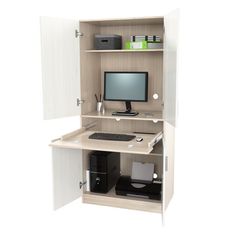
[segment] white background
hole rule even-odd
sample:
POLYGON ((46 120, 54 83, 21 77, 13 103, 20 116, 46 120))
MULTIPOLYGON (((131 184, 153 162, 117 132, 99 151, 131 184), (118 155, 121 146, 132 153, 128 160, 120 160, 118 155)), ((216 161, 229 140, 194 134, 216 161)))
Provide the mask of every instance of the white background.
POLYGON ((236 235, 235 221, 236 207, 236 197, 235 184, 236 177, 235 132, 236 68, 235 57, 236 53, 235 14, 234 1, 208 1, 204 0, 190 1, 141 1, 137 0, 121 1, 117 0, 103 1, 41 0, 37 1, 29 0, 13 1, 9 0, 0 2, 0 113, 0 235, 86 235, 216 235, 236 235), (102 18, 163 15, 176 7, 181 9, 179 48, 179 110, 175 170, 175 193, 166 215, 166 225, 162 228, 160 215, 156 214, 83 204, 78 200, 56 212, 52 211, 52 193, 50 149, 48 143, 59 135, 78 127, 78 118, 62 119, 51 121, 43 121, 42 110, 42 98, 39 19, 40 15, 65 17, 75 19, 102 18))

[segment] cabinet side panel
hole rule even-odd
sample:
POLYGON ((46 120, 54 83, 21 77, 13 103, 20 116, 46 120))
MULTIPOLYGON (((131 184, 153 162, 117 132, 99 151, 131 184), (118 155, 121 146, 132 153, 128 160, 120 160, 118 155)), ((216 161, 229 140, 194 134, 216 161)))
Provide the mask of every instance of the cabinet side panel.
POLYGON ((80 181, 82 181, 82 150, 76 149, 52 148, 52 156, 53 178, 53 187, 54 205, 54 209, 57 209, 71 202, 81 196, 82 192, 79 185, 80 181))
POLYGON ((164 122, 164 144, 165 148, 164 159, 165 157, 163 169, 164 177, 163 194, 164 200, 163 198, 164 205, 164 209, 166 209, 173 195, 174 191, 174 163, 175 143, 175 127, 171 125, 167 122, 164 122))

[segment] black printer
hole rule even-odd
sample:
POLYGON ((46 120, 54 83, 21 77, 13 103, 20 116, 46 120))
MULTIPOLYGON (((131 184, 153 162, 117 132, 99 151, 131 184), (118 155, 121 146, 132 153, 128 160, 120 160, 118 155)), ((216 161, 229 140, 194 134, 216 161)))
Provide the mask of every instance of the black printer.
POLYGON ((161 200, 161 194, 162 184, 160 183, 148 183, 144 184, 135 182, 132 181, 130 176, 121 176, 118 181, 116 185, 115 190, 117 195, 129 196, 140 197, 158 200, 161 200))
POLYGON ((150 199, 161 200, 162 185, 161 182, 154 182, 153 179, 154 168, 154 164, 147 163, 143 164, 144 163, 133 162, 132 172, 132 176, 120 176, 120 177, 116 185, 115 190, 117 195, 130 196, 146 198, 150 199))

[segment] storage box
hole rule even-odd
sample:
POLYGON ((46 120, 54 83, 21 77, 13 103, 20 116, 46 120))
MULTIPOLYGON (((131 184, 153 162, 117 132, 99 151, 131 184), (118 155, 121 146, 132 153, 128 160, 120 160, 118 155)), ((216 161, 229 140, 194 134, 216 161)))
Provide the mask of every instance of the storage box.
POLYGON ((94 46, 96 50, 110 50, 121 49, 122 47, 122 37, 119 35, 95 35, 94 42, 94 46))
POLYGON ((148 49, 163 49, 163 43, 153 42, 149 42, 147 43, 148 49))
POLYGON ((130 41, 133 42, 148 41, 157 42, 161 42, 161 40, 160 36, 156 35, 133 35, 130 37, 130 41))
POLYGON ((132 42, 128 41, 127 43, 126 41, 125 48, 128 49, 147 49, 147 41, 136 42, 132 42))

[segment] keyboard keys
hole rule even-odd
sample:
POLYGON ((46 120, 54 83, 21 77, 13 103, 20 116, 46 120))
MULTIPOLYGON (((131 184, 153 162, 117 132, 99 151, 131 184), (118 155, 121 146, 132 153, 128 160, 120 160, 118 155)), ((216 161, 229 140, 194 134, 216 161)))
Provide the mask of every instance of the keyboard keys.
POLYGON ((89 136, 89 139, 106 140, 115 141, 130 141, 136 137, 135 135, 118 134, 108 133, 93 133, 93 134, 89 136))

